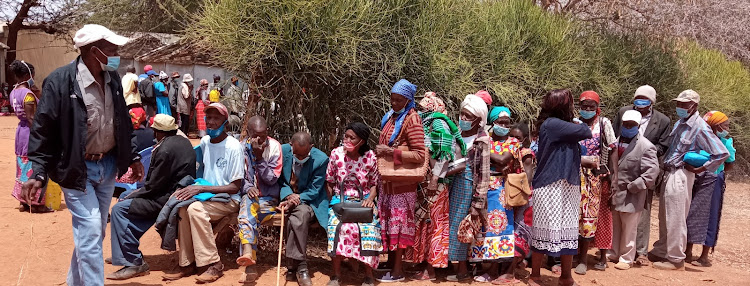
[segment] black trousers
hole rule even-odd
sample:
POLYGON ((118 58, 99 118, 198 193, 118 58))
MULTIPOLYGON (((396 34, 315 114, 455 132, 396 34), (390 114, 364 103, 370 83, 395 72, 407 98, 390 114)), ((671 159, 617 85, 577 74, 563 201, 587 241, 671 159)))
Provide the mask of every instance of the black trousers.
MULTIPOLYGON (((301 204, 290 210, 289 211, 285 228, 285 235, 287 236, 286 245, 286 257, 300 263, 299 268, 306 268, 306 249, 310 222, 315 218, 314 210, 308 205, 301 203, 301 204)), ((296 265, 292 265, 292 268, 296 268, 296 265)))

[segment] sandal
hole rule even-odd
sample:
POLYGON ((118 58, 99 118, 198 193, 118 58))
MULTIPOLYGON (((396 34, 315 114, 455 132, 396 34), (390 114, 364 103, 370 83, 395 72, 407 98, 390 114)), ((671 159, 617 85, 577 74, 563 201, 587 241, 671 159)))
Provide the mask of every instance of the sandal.
POLYGON ((699 260, 695 260, 689 263, 692 265, 698 267, 711 267, 712 265, 713 264, 709 261, 708 261, 704 263, 702 262, 698 259, 699 260))
POLYGON ((635 263, 639 266, 650 266, 651 264, 650 260, 646 257, 648 256, 640 255, 639 255, 636 260, 635 263))
POLYGON ((474 276, 474 281, 481 283, 488 283, 492 282, 492 278, 489 274, 485 273, 483 274, 478 276, 474 276))
POLYGON ((561 268, 561 264, 557 264, 553 266, 552 267, 550 270, 553 274, 560 275, 562 271, 561 268))
POLYGON ((514 278, 510 279, 504 278, 502 276, 490 282, 494 285, 514 285, 521 282, 520 280, 514 278))
POLYGON ((585 263, 581 263, 577 265, 574 271, 576 274, 581 275, 585 275, 587 271, 587 266, 585 263))
POLYGON ((606 262, 599 262, 594 265, 594 269, 597 270, 601 271, 605 271, 608 266, 606 262))
POLYGON ((450 282, 466 282, 471 281, 472 278, 470 274, 468 273, 464 274, 462 274, 450 275, 446 277, 446 280, 450 282))
POLYGON ((427 270, 423 270, 416 273, 410 277, 410 280, 419 281, 435 281, 436 279, 436 277, 432 276, 430 276, 427 270))

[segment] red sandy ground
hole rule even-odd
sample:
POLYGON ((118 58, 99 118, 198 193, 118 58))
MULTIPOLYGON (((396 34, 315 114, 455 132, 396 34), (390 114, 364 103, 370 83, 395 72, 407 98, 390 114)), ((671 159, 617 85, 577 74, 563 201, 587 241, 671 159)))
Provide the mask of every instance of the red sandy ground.
MULTIPOLYGON (((37 214, 21 213, 16 210, 17 203, 10 195, 14 179, 14 131, 18 120, 14 117, 0 117, 0 146, 4 146, 0 151, 0 189, 6 190, 6 195, 0 197, 0 250, 5 258, 0 261, 0 285, 64 285, 73 246, 70 214, 66 209, 50 214, 37 214)), ((686 267, 685 271, 662 271, 651 268, 633 268, 627 271, 615 270, 611 262, 605 272, 590 270, 586 276, 573 275, 581 285, 750 285, 750 272, 747 259, 750 253, 746 245, 750 238, 747 228, 750 224, 750 202, 746 193, 749 185, 742 183, 731 183, 727 188, 719 246, 712 257, 714 267, 708 268, 686 267)), ((126 281, 107 281, 107 285, 192 285, 196 283, 192 277, 169 283, 161 281, 161 274, 172 269, 177 260, 176 254, 159 249, 160 239, 155 231, 149 230, 141 240, 141 248, 151 268, 152 274, 126 281)), ((274 285, 276 280, 276 251, 270 250, 260 253, 260 278, 256 285, 274 285)), ((315 255, 310 262, 314 285, 326 285, 332 270, 329 260, 325 255, 315 255)), ((225 248, 220 250, 227 268, 226 275, 211 285, 236 285, 240 270, 233 261, 237 251, 229 254, 225 248)), ((360 285, 362 276, 345 269, 342 285, 360 285)), ((542 275, 548 279, 548 285, 557 285, 554 277, 549 271, 543 270, 542 275)), ((652 223, 652 242, 659 229, 655 211, 652 223)), ((104 243, 104 255, 109 257, 110 249, 109 232, 104 243)), ((434 285, 434 282, 409 282, 401 284, 416 285, 434 285)), ((110 272, 117 270, 115 266, 105 265, 105 271, 110 272)), ((281 281, 281 285, 293 286, 297 283, 281 281)), ((441 280, 436 284, 445 285, 456 284, 441 280)), ((322 248, 324 243, 315 243, 315 248, 322 248)), ((590 262, 596 251, 590 250, 590 262)), ((309 252, 321 253, 320 249, 313 249, 309 252)), ((697 246, 694 253, 701 253, 697 246)))

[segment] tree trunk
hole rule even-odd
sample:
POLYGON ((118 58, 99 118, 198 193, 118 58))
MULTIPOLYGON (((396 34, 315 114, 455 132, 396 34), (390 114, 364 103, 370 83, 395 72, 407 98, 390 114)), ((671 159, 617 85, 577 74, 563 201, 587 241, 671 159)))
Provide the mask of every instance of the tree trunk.
MULTIPOLYGON (((4 67, 7 71, 8 66, 16 59, 16 52, 18 36, 19 31, 25 28, 24 21, 28 16, 30 8, 34 6, 38 5, 37 0, 24 0, 18 12, 13 21, 8 24, 8 35, 6 44, 9 48, 6 54, 6 66, 4 67)), ((6 77, 5 81, 12 85, 15 84, 15 78, 8 73, 6 73, 6 77)))

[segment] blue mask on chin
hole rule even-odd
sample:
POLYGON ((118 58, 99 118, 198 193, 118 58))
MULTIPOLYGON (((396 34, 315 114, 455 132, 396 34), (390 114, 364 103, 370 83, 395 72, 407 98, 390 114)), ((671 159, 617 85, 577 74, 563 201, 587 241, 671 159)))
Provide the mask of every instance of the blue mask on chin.
POLYGON ((493 127, 492 131, 494 135, 502 136, 506 136, 509 133, 510 129, 502 126, 497 125, 493 125, 493 127))
POLYGON ((224 130, 225 124, 229 121, 225 121, 220 127, 216 129, 211 129, 209 128, 208 127, 206 132, 208 136, 212 139, 219 137, 223 132, 224 130))
POLYGON ((596 116, 596 111, 592 111, 580 110, 580 114, 583 119, 590 119, 596 116))
POLYGON ((622 137, 627 138, 633 138, 638 134, 639 130, 639 126, 635 126, 631 128, 626 128, 623 126, 621 130, 621 133, 622 137))

